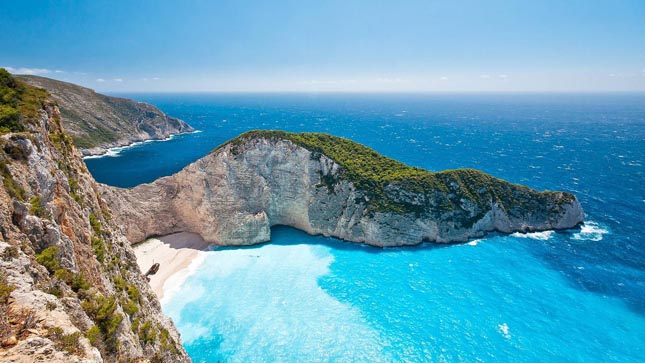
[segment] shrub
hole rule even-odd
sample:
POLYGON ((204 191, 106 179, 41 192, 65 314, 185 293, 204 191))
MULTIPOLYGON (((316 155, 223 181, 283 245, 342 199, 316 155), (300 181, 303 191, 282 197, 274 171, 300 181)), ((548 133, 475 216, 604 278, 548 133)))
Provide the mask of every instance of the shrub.
POLYGON ((77 332, 70 334, 64 334, 63 328, 58 327, 48 329, 48 335, 54 342, 57 347, 66 351, 72 354, 79 352, 81 348, 79 340, 81 336, 81 332, 77 332))
POLYGON ((124 316, 116 312, 117 303, 115 297, 106 298, 102 296, 93 295, 80 304, 89 317, 95 322, 99 329, 104 342, 105 342, 109 351, 116 351, 117 342, 116 337, 116 331, 124 316))
POLYGON ((12 246, 7 246, 3 251, 0 257, 5 261, 8 261, 18 257, 18 250, 16 247, 12 246))
POLYGON ((127 293, 130 299, 136 302, 138 302, 140 298, 140 292, 136 286, 131 284, 129 284, 127 289, 127 293))
POLYGON ((105 246, 104 242, 101 238, 93 237, 91 239, 91 243, 94 250, 94 253, 98 261, 102 263, 104 262, 106 250, 105 252, 105 246))
POLYGON ((74 192, 71 192, 70 194, 75 201, 81 206, 85 205, 84 204, 84 201, 82 196, 74 192))
POLYGON ((28 154, 26 150, 20 145, 16 143, 8 143, 10 144, 5 145, 3 149, 6 154, 13 159, 19 161, 23 161, 27 159, 28 158, 28 154))
POLYGON ((36 255, 37 262, 42 265, 51 273, 54 273, 61 267, 57 258, 58 250, 57 246, 52 246, 45 249, 40 253, 36 255))
POLYGON ((64 296, 64 292, 59 283, 54 283, 47 288, 48 289, 43 290, 44 292, 55 296, 58 298, 60 298, 64 296))
POLYGON ((73 291, 78 292, 82 290, 87 290, 90 288, 90 284, 86 280, 83 274, 79 273, 76 273, 70 285, 73 291))
POLYGON ((65 282, 74 292, 78 292, 82 290, 87 290, 90 288, 90 284, 86 280, 82 273, 74 273, 71 271, 63 268, 59 268, 54 272, 54 276, 58 279, 65 282))
POLYGON ((47 210, 43 207, 40 196, 32 197, 29 201, 31 205, 29 210, 31 214, 32 214, 39 217, 45 217, 47 214, 47 210))
POLYGON ((3 131, 8 130, 8 132, 20 132, 26 130, 22 120, 33 122, 38 115, 38 111, 42 108, 48 95, 47 91, 39 88, 28 85, 16 79, 8 72, 4 68, 0 68, 0 129, 3 131))
POLYGON ((63 281, 69 285, 72 281, 74 278, 74 274, 70 271, 66 269, 60 268, 58 268, 54 273, 54 277, 62 281, 63 281))
POLYGON ((53 310, 55 310, 57 308, 57 304, 56 303, 52 301, 48 301, 46 304, 46 309, 50 311, 53 310))
POLYGON ((20 184, 16 182, 11 173, 5 161, 0 160, 0 174, 3 178, 3 183, 7 191, 10 196, 19 200, 24 201, 26 196, 26 192, 25 191, 20 184))
POLYGON ((91 226, 93 230, 96 235, 100 235, 102 232, 102 228, 101 224, 99 220, 95 214, 91 213, 89 216, 89 221, 91 226))
POLYGON ((112 280, 114 284, 115 287, 119 290, 125 290, 127 285, 124 279, 117 275, 115 276, 114 276, 112 280))
POLYGON ((129 298, 125 304, 122 304, 123 308, 123 309, 128 315, 132 316, 138 312, 139 308, 138 304, 130 299, 129 298))
POLYGON ((160 338, 161 346, 162 350, 168 351, 174 354, 179 354, 179 352, 177 348, 173 339, 171 338, 168 330, 164 328, 160 328, 160 338))
POLYGON ((156 338, 156 331, 152 325, 151 321, 147 321, 140 327, 139 332, 139 337, 141 341, 145 344, 154 343, 154 342, 156 338))
POLYGON ((4 272, 0 271, 0 303, 5 303, 13 290, 15 289, 15 287, 9 283, 4 272))
POLYGON ((86 333, 86 337, 90 342, 93 346, 99 346, 99 345, 101 341, 101 333, 99 328, 97 325, 93 325, 86 333))

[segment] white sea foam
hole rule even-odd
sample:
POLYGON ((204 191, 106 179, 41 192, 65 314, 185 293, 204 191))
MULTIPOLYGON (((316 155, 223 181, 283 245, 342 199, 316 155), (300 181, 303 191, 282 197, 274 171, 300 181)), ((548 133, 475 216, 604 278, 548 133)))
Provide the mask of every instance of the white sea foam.
MULTIPOLYGON (((163 284, 163 297, 160 302, 163 305, 169 301, 181 290, 181 286, 185 283, 186 279, 196 273, 201 265, 204 263, 208 251, 199 251, 196 258, 191 262, 189 266, 182 270, 178 271, 169 277, 163 284)), ((199 295, 193 294, 193 298, 198 298, 199 295)))
POLYGON ((510 339, 511 337, 511 336, 509 332, 509 328, 507 324, 505 323, 498 325, 498 329, 500 333, 505 337, 503 338, 510 339))
POLYGON ((511 236, 519 238, 526 238, 545 241, 550 239, 554 233, 554 231, 541 231, 543 232, 538 232, 522 233, 518 232, 511 234, 511 236))
POLYGON ((467 245, 473 246, 477 246, 480 241, 481 243, 481 240, 480 239, 477 239, 473 240, 467 243, 467 245))
POLYGON ((601 241, 604 235, 610 233, 609 230, 602 226, 598 223, 593 221, 589 221, 584 223, 581 227, 580 232, 573 234, 572 239, 576 240, 580 240, 601 241))
POLYGON ((134 142, 128 145, 124 146, 115 147, 107 149, 105 154, 84 156, 83 159, 94 159, 108 157, 119 157, 121 153, 125 150, 133 148, 147 143, 158 142, 163 142, 172 140, 175 137, 179 135, 199 133, 203 131, 200 130, 194 130, 196 131, 179 134, 171 135, 169 137, 162 139, 152 139, 141 141, 134 142))

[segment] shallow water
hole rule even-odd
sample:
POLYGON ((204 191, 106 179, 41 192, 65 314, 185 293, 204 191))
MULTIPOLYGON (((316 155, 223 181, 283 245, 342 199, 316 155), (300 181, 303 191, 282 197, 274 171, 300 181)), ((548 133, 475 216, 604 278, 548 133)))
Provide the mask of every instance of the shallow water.
POLYGON ((179 136, 167 142, 141 144, 110 157, 85 160, 96 179, 113 185, 130 186, 175 172, 246 129, 270 128, 294 131, 322 131, 350 138, 408 164, 435 170, 471 166, 505 179, 540 189, 567 190, 577 194, 587 215, 587 223, 578 230, 507 236, 496 235, 459 245, 380 250, 307 235, 285 227, 274 228, 272 243, 248 249, 220 249, 210 252, 171 298, 164 299, 164 310, 173 317, 195 362, 259 362, 375 361, 428 362, 519 361, 624 362, 645 360, 645 254, 641 226, 645 209, 644 167, 645 141, 645 96, 615 93, 611 95, 181 95, 129 95, 141 101, 151 102, 170 114, 183 119, 204 132, 179 136))

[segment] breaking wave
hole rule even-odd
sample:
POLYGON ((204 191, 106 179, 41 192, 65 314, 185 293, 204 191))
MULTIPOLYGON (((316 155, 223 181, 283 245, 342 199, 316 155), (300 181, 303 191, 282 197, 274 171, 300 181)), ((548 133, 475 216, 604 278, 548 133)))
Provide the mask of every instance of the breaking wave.
POLYGON ((610 233, 609 230, 602 226, 598 223, 593 221, 589 221, 584 223, 581 227, 579 232, 573 234, 572 239, 576 240, 580 240, 601 241, 604 235, 610 233))
POLYGON ((555 232, 553 231, 543 231, 541 232, 537 232, 523 233, 517 232, 510 235, 513 237, 522 238, 526 238, 545 241, 550 239, 555 232))

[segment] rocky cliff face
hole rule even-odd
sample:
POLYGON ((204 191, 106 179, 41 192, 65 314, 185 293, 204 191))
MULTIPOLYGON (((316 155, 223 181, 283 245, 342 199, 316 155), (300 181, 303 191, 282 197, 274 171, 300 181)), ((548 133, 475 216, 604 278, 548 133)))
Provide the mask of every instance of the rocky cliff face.
POLYGON ((0 68, 0 95, 8 95, 1 106, 12 109, 11 118, 0 117, 0 227, 0 362, 189 362, 173 323, 162 314, 159 302, 139 270, 129 242, 121 233, 107 205, 99 195, 99 187, 88 172, 70 138, 63 132, 60 113, 51 99, 46 98, 46 93, 16 81, 0 68))
POLYGON ((73 84, 37 76, 19 76, 18 78, 30 84, 47 90, 52 96, 59 106, 65 131, 73 138, 75 144, 83 155, 99 155, 105 153, 109 148, 129 145, 135 142, 147 140, 160 140, 176 134, 194 131, 192 127, 181 120, 168 116, 152 105, 127 99, 107 96, 97 93, 90 89, 73 84))
POLYGON ((250 132, 228 143, 174 175, 129 190, 103 186, 104 196, 115 213, 115 217, 131 241, 138 241, 152 235, 162 235, 180 231, 198 232, 208 242, 225 245, 246 245, 268 241, 270 237, 270 226, 287 225, 309 232, 377 246, 415 245, 425 241, 445 243, 463 241, 493 231, 508 233, 572 228, 583 220, 583 210, 574 195, 562 192, 540 192, 500 180, 475 170, 466 169, 435 173, 408 167, 351 141, 320 134, 293 134, 278 132, 250 132))

